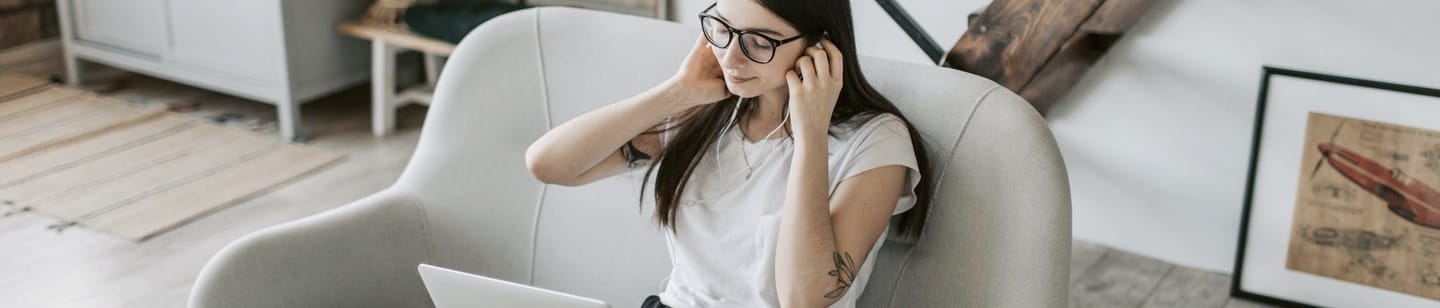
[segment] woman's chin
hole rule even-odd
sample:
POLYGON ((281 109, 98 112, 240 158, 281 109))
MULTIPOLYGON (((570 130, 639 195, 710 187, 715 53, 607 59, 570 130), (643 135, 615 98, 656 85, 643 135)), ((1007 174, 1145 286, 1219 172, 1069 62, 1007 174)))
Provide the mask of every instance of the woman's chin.
POLYGON ((727 87, 730 93, 743 98, 749 98, 757 96, 760 94, 759 91, 754 90, 753 87, 747 84, 737 85, 732 84, 727 81, 727 87))

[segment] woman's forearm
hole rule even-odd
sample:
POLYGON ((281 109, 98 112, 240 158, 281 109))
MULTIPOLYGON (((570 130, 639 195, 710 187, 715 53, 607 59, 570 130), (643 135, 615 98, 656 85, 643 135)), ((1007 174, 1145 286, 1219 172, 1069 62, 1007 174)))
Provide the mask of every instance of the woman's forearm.
POLYGON ((835 278, 827 273, 835 269, 831 261, 837 250, 834 231, 829 207, 827 149, 827 139, 821 138, 798 138, 787 183, 787 192, 781 214, 780 229, 776 246, 776 285, 783 307, 824 307, 839 299, 825 296, 834 291, 837 285, 835 278))
POLYGON ((641 133, 652 128, 679 111, 677 106, 688 106, 677 101, 687 99, 665 83, 639 94, 586 113, 563 123, 544 134, 527 149, 526 158, 529 168, 542 181, 561 181, 575 177, 597 165, 621 146, 641 133))

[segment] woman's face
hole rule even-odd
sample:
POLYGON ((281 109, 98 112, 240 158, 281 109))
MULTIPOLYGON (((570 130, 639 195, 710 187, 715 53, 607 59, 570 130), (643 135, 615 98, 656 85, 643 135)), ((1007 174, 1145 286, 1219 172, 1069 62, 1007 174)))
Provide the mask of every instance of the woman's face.
MULTIPOLYGON (((763 64, 748 59, 741 49, 738 36, 732 36, 730 44, 725 49, 709 45, 724 73, 726 85, 730 92, 741 97, 754 97, 766 92, 786 87, 785 73, 792 69, 796 60, 802 53, 805 47, 803 39, 786 43, 775 49, 775 53, 770 62, 763 64)), ((707 13, 718 17, 737 30, 747 30, 759 32, 772 39, 780 40, 794 37, 800 33, 766 8, 753 0, 719 0, 715 8, 707 13)))

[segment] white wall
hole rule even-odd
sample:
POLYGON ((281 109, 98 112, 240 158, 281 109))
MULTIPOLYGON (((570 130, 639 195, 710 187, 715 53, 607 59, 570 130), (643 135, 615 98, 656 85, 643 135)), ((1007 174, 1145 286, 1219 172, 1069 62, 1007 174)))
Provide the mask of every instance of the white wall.
MULTIPOLYGON (((1157 0, 1149 14, 1119 42, 1050 115, 1052 129, 1058 139, 1071 176, 1075 237, 1183 264, 1221 272, 1231 272, 1243 199, 1261 65, 1270 65, 1435 88, 1440 88, 1440 0, 1359 0, 1157 0)), ((860 54, 929 64, 929 60, 872 0, 854 0, 860 54)), ((902 5, 948 50, 965 30, 964 15, 989 1, 899 0, 902 5)), ((692 16, 711 2, 679 0, 675 8, 680 20, 694 25, 692 16)))
POLYGON ((1232 270, 1247 174, 1252 130, 1262 64, 1429 87, 1440 88, 1440 1, 1419 0, 1350 1, 1334 0, 1201 1, 1158 1, 1151 13, 1104 58, 1049 117, 1070 171, 1073 194, 1075 236, 1193 266, 1224 272, 1232 270))

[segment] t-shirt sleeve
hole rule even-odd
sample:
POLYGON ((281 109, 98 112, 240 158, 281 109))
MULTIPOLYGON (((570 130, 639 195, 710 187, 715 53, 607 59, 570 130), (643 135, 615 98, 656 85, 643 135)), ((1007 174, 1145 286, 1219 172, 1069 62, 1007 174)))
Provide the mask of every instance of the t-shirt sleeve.
POLYGON ((890 165, 900 165, 907 167, 907 172, 896 207, 892 215, 900 214, 912 208, 917 201, 915 190, 921 178, 914 150, 908 129, 898 117, 889 114, 879 116, 857 129, 857 145, 851 149, 848 161, 839 174, 842 182, 846 179, 872 169, 890 165))

